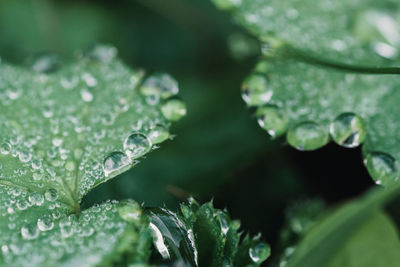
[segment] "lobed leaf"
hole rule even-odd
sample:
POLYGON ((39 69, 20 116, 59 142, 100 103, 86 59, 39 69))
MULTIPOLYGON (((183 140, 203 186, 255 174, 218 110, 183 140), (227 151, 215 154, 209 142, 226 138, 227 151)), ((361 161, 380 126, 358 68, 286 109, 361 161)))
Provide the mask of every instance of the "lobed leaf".
POLYGON ((375 183, 387 185, 399 180, 400 172, 400 152, 398 134, 400 123, 397 115, 400 111, 396 101, 399 97, 397 75, 400 69, 392 66, 398 66, 398 52, 400 41, 399 4, 389 0, 380 2, 365 0, 339 1, 281 1, 247 0, 239 1, 229 0, 224 2, 232 3, 231 8, 237 21, 257 35, 264 44, 263 57, 252 73, 243 83, 242 96, 248 106, 257 107, 256 115, 259 125, 273 137, 277 137, 286 134, 286 140, 292 146, 300 150, 313 150, 322 147, 331 140, 344 147, 356 147, 364 142, 363 150, 364 162, 375 183))
POLYGON ((185 115, 186 110, 182 101, 174 97, 178 92, 177 81, 165 74, 157 74, 146 77, 143 71, 129 69, 116 58, 116 48, 100 45, 87 53, 78 61, 58 69, 59 61, 53 56, 40 57, 33 65, 33 71, 12 66, 5 63, 0 63, 0 207, 1 221, 0 225, 2 250, 0 266, 77 266, 112 265, 117 261, 126 264, 147 262, 150 251, 151 237, 146 216, 141 216, 141 207, 133 202, 125 203, 109 202, 80 211, 80 202, 83 196, 94 187, 133 167, 139 159, 169 137, 170 119, 175 121, 185 115))

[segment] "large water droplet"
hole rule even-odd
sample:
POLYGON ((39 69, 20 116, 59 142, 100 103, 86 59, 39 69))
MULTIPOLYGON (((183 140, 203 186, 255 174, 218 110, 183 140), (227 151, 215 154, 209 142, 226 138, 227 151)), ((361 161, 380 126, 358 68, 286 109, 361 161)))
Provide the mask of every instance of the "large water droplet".
POLYGON ((104 173, 106 177, 113 176, 115 176, 129 169, 132 163, 131 159, 126 155, 124 153, 118 152, 114 152, 104 159, 103 166, 104 173))
POLYGON ((118 209, 119 214, 121 217, 123 219, 129 222, 133 222, 135 223, 139 222, 141 218, 142 212, 140 205, 136 202, 132 200, 130 200, 123 203, 121 203, 121 205, 118 209))
POLYGON ((126 138, 124 144, 124 149, 127 156, 131 159, 135 159, 140 157, 150 151, 152 145, 151 141, 146 135, 139 133, 133 133, 126 138))
POLYGON ((147 96, 152 95, 156 95, 164 99, 168 98, 177 94, 178 94, 179 90, 178 84, 176 80, 174 79, 169 75, 160 73, 161 74, 157 74, 153 75, 146 80, 141 87, 140 90, 143 94, 147 96))
POLYGON ((286 115, 279 108, 275 106, 269 105, 270 106, 265 106, 258 108, 256 114, 258 123, 262 128, 266 130, 271 137, 277 137, 285 133, 288 127, 288 119, 286 115))
POLYGON ((166 127, 162 125, 159 124, 154 126, 150 129, 150 132, 148 136, 152 142, 152 144, 157 144, 162 142, 166 140, 170 137, 170 134, 166 127))
POLYGON ((388 185, 398 180, 397 162, 393 157, 385 153, 381 152, 369 152, 365 158, 364 163, 369 173, 374 180, 377 184, 388 185))
POLYGON ((287 140, 290 145, 300 150, 308 150, 308 151, 317 149, 323 146, 328 143, 329 139, 329 134, 326 128, 313 122, 302 122, 297 125, 289 130, 287 136, 287 140))
POLYGON ((184 103, 184 102, 179 99, 171 99, 162 105, 161 110, 164 117, 171 121, 177 121, 179 120, 186 115, 186 107, 184 103))
POLYGON ((254 263, 261 263, 267 259, 270 255, 270 247, 266 244, 262 242, 259 243, 249 249, 249 255, 251 259, 254 263))
POLYGON ((336 118, 330 125, 330 133, 334 141, 338 144, 342 146, 351 148, 359 145, 364 142, 366 135, 366 125, 364 120, 359 116, 353 113, 343 113, 336 118))
POLYGON ((39 234, 39 230, 36 225, 37 224, 30 223, 32 224, 27 224, 21 228, 21 234, 24 239, 28 240, 32 240, 37 238, 39 234))
POLYGON ((242 87, 242 97, 246 104, 250 106, 259 106, 268 103, 271 99, 273 92, 268 87, 268 80, 265 76, 257 74, 253 74, 248 77, 244 80, 242 87))

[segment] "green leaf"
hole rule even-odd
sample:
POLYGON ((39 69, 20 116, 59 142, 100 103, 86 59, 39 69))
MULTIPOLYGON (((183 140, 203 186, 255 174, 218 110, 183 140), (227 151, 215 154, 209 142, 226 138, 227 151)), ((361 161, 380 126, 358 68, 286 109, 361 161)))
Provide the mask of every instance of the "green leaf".
POLYGON ((348 240, 327 265, 330 267, 356 266, 375 267, 397 266, 400 261, 400 241, 398 237, 398 232, 395 226, 389 217, 382 212, 378 212, 362 224, 359 230, 358 229, 350 236, 348 240))
MULTIPOLYGON (((136 203, 120 204, 112 202, 93 207, 81 212, 80 201, 89 190, 134 166, 140 158, 169 137, 169 120, 164 117, 162 110, 165 105, 173 110, 169 102, 178 100, 169 98, 179 93, 176 81, 166 74, 158 74, 145 78, 143 70, 131 70, 115 58, 115 47, 98 46, 80 60, 58 70, 53 57, 46 56, 38 59, 33 66, 34 72, 6 64, 0 64, 0 134, 1 138, 0 159, 1 240, 3 256, 0 262, 4 265, 29 265, 33 266, 76 265, 91 266, 100 264, 107 265, 117 260, 123 260, 129 263, 148 258, 149 233, 147 224, 141 214, 141 209, 136 203), (126 252, 134 252, 125 257, 126 252)), ((182 114, 185 106, 180 102, 178 113, 182 114)))
POLYGON ((400 46, 400 25, 398 21, 400 11, 400 7, 397 1, 387 0, 383 1, 363 0, 344 0, 330 1, 294 0, 283 1, 277 0, 212 0, 219 8, 231 10, 237 22, 262 39, 272 37, 290 45, 297 49, 305 49, 321 56, 352 64, 359 63, 376 65, 377 63, 398 64, 389 60, 398 59, 400 46))
POLYGON ((214 208, 211 202, 200 205, 193 199, 189 199, 189 204, 181 204, 181 214, 177 214, 165 209, 149 209, 150 223, 155 239, 155 246, 164 259, 182 259, 191 266, 259 266, 270 256, 270 249, 268 245, 260 240, 260 234, 252 238, 248 235, 240 241, 242 232, 238 232, 240 226, 240 222, 229 218, 228 213, 214 208))
POLYGON ((397 50, 400 46, 400 26, 398 22, 399 6, 391 1, 375 1, 364 0, 319 2, 311 1, 249 1, 243 0, 234 9, 235 18, 259 36, 264 45, 264 58, 258 63, 253 72, 243 83, 243 91, 242 96, 248 106, 257 107, 256 115, 259 125, 273 137, 277 137, 286 134, 286 140, 292 146, 300 150, 315 150, 325 145, 331 140, 344 147, 356 147, 364 142, 363 150, 364 162, 370 174, 377 184, 390 184, 398 180, 400 173, 400 149, 397 134, 400 129, 400 123, 397 115, 400 111, 397 100, 400 96, 398 78, 399 68, 383 67, 397 64, 397 50), (395 55, 389 59, 383 59, 381 50, 383 46, 388 51, 395 51, 395 55))
POLYGON ((149 256, 149 251, 151 243, 151 238, 146 217, 141 216, 141 209, 139 205, 133 202, 126 203, 108 202, 94 206, 84 211, 78 216, 74 214, 68 215, 66 206, 48 193, 45 198, 36 192, 29 193, 16 187, 12 189, 6 186, 0 186, 0 209, 2 216, 0 224, 1 238, 1 247, 2 255, 0 259, 0 266, 99 266, 110 266, 114 263, 121 262, 146 262, 149 256), (137 216, 133 221, 132 214, 137 216), (126 210, 130 210, 129 217, 126 210))
POLYGON ((400 187, 397 185, 388 190, 374 189, 364 197, 354 200, 330 213, 313 225, 300 242, 294 249, 293 253, 288 259, 285 266, 336 266, 335 264, 341 263, 341 266, 367 266, 362 264, 356 265, 365 259, 356 259, 359 257, 370 258, 372 266, 383 266, 378 264, 385 262, 391 264, 397 264, 399 244, 398 236, 394 227, 390 220, 379 210, 383 205, 398 195, 400 187), (377 256, 373 259, 359 254, 369 254, 377 256), (381 242, 377 243, 378 238, 381 242), (328 265, 329 262, 334 265, 328 265), (379 238, 375 236, 379 234, 379 238), (345 264, 342 260, 346 260, 345 264))

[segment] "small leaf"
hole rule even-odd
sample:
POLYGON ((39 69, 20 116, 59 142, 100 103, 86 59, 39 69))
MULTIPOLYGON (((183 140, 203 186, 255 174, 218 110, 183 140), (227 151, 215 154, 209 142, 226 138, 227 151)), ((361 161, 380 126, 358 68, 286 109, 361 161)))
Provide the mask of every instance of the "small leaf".
POLYGON ((216 210, 210 202, 200 206, 194 199, 190 199, 188 205, 181 205, 181 214, 176 214, 165 209, 148 209, 153 230, 154 243, 160 254, 164 259, 182 259, 191 266, 259 266, 270 256, 270 249, 268 245, 260 240, 260 234, 253 238, 247 235, 240 243, 241 232, 238 232, 240 225, 239 221, 232 221, 229 217, 226 211, 216 210))

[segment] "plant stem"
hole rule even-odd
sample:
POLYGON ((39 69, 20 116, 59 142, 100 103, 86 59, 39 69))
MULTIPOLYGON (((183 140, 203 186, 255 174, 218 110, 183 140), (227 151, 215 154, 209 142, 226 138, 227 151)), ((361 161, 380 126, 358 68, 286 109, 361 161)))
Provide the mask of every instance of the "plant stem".
POLYGON ((318 56, 310 52, 300 50, 292 47, 286 44, 284 44, 276 49, 272 55, 289 59, 293 59, 310 64, 323 66, 340 70, 366 74, 400 74, 400 67, 376 67, 355 65, 334 61, 329 59, 318 56))

